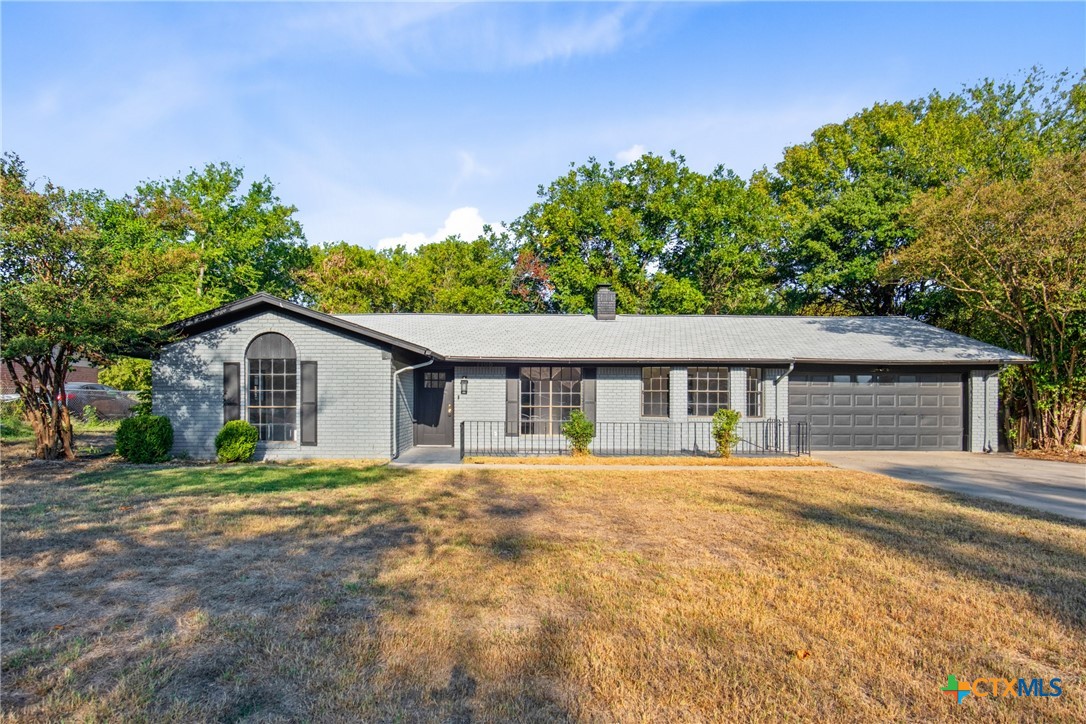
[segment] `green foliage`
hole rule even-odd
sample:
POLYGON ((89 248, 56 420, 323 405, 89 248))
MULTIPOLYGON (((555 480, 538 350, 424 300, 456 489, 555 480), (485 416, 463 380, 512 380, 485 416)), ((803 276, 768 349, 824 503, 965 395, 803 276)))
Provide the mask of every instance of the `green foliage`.
POLYGON ((155 294, 160 276, 169 274, 184 260, 185 253, 159 253, 154 250, 117 245, 99 231, 92 218, 91 201, 84 195, 70 193, 47 182, 41 190, 28 180, 26 168, 17 157, 6 153, 0 164, 0 325, 4 331, 0 344, 0 355, 15 383, 37 437, 36 454, 42 458, 73 458, 71 418, 63 400, 57 399, 73 362, 81 357, 98 364, 107 364, 119 355, 147 349, 150 343, 165 336, 158 327, 166 320, 155 294))
POLYGON ((940 193, 966 175, 984 171, 998 178, 1026 178, 1034 161, 1050 153, 1083 147, 1086 142, 1086 85, 1082 82, 1068 88, 1066 74, 1051 78, 1035 70, 1019 84, 986 82, 945 97, 937 93, 915 101, 877 104, 840 123, 817 128, 809 142, 786 149, 768 184, 780 205, 783 243, 776 262, 790 309, 816 312, 875 315, 902 314, 953 325, 959 304, 931 279, 885 279, 878 272, 883 258, 909 246, 917 235, 906 212, 911 202, 922 192, 940 193))
POLYGON ((87 425, 92 427, 100 423, 101 419, 96 408, 91 405, 85 405, 82 412, 83 422, 87 425))
POLYGON ((151 414, 152 406, 152 364, 150 360, 130 357, 123 357, 118 359, 112 364, 99 372, 99 382, 121 390, 136 392, 137 404, 132 408, 135 415, 144 415, 151 414))
POLYGON ((453 238, 422 246, 413 253, 401 248, 379 251, 344 243, 328 245, 314 251, 312 266, 298 274, 302 289, 320 310, 332 313, 412 312, 483 313, 523 311, 532 305, 531 295, 518 293, 519 286, 515 277, 518 265, 506 237, 488 232, 471 242, 453 238))
POLYGON ((539 190, 539 201, 511 225, 521 247, 540 264, 553 291, 546 301, 554 311, 581 313, 592 311, 595 288, 601 283, 613 286, 621 313, 726 312, 764 311, 773 305, 765 241, 772 236, 773 205, 769 194, 760 186, 750 186, 721 166, 708 176, 689 170, 683 157, 673 153, 669 159, 649 154, 625 166, 605 165, 593 159, 539 190))
POLYGON ((151 360, 128 357, 121 357, 100 371, 98 377, 99 382, 117 389, 126 391, 151 392, 151 360))
POLYGON ((595 436, 595 425, 579 410, 574 410, 567 421, 562 424, 562 432, 569 443, 573 454, 581 456, 588 455, 591 442, 595 436))
POLYGON ((0 403, 0 438, 6 441, 23 440, 33 438, 33 430, 27 423, 25 419, 25 410, 22 400, 13 400, 0 403))
POLYGON ((243 462, 250 460, 255 453, 259 437, 259 433, 256 427, 246 421, 240 420, 233 420, 226 423, 216 436, 215 443, 217 458, 220 463, 243 462))
POLYGON ((173 433, 172 426, 168 418, 162 416, 142 415, 122 420, 116 431, 116 453, 129 462, 144 464, 164 461, 169 458, 169 453, 173 443, 173 433))
POLYGON ((716 445, 718 455, 722 457, 730 457, 734 448, 739 443, 738 426, 741 416, 739 412, 731 409, 721 408, 714 413, 711 423, 711 434, 716 445))
POLYGON ((287 298, 296 298, 300 292, 295 275, 309 264, 310 253, 298 221, 294 217, 297 208, 282 204, 270 179, 257 180, 243 190, 244 170, 221 162, 193 170, 183 177, 144 183, 132 195, 121 200, 110 200, 95 194, 95 220, 103 235, 116 245, 142 249, 183 249, 191 254, 192 264, 163 280, 156 290, 160 304, 167 307, 174 318, 192 315, 261 291, 287 298))
POLYGON ((972 334, 1037 358, 1036 364, 1008 370, 1003 376, 1008 413, 1024 421, 1024 430, 1013 439, 1029 438, 1042 446, 1070 446, 1086 404, 1086 164, 1086 151, 1070 154, 1058 154, 1034 163, 1031 176, 1023 180, 980 174, 966 180, 946 194, 929 194, 919 197, 911 209, 911 220, 921 232, 916 242, 885 263, 885 273, 908 278, 931 278, 955 293, 976 315, 972 334))

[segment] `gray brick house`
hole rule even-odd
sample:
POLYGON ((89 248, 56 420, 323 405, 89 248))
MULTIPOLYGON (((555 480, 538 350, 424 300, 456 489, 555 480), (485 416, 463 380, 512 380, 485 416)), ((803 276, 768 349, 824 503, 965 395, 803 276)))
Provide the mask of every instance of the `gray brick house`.
POLYGON ((1030 362, 1027 357, 902 317, 662 316, 616 315, 612 290, 601 286, 591 315, 323 314, 263 293, 174 324, 178 339, 162 348, 153 366, 154 410, 174 423, 176 454, 212 458, 214 436, 227 419, 247 419, 260 429, 262 458, 392 458, 417 445, 459 446, 470 451, 548 449, 571 411, 579 408, 597 424, 597 449, 631 452, 694 452, 711 448, 707 422, 716 409, 727 406, 743 414, 744 433, 752 450, 838 449, 989 450, 997 446, 998 377, 1000 366, 1030 362))

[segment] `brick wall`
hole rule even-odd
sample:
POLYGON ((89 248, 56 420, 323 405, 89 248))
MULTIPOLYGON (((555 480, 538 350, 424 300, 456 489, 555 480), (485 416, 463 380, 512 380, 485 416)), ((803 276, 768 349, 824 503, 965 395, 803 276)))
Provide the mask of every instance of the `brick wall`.
MULTIPOLYGON (((641 418, 641 366, 606 366, 597 368, 596 401, 596 422, 620 423, 683 422, 694 419, 705 420, 710 418, 687 418, 687 367, 671 366, 669 378, 669 418, 641 418)), ((458 366, 456 370, 455 438, 459 447, 460 421, 505 421, 505 366, 458 366), (459 380, 465 376, 469 381, 469 394, 461 396, 459 380)), ((778 417, 778 401, 780 419, 787 419, 787 378, 782 378, 778 386, 774 386, 773 380, 785 372, 784 367, 764 370, 763 383, 763 418, 778 417)), ((677 432, 664 424, 656 427, 646 424, 639 428, 642 446, 662 448, 679 446, 680 441, 667 439, 677 432)), ((747 371, 745 367, 732 367, 729 376, 732 405, 746 416, 746 389, 747 371)), ((698 445, 705 448, 710 444, 707 427, 698 445)))
POLYGON ((988 450, 996 451, 998 447, 998 405, 999 401, 998 388, 999 383, 998 372, 994 370, 970 370, 966 394, 968 399, 967 423, 967 450, 971 452, 984 452, 988 450))
MULTIPOLYGON (((88 364, 82 363, 73 366, 70 370, 66 379, 67 382, 83 382, 96 383, 98 380, 98 368, 93 367, 88 364)), ((7 394, 13 394, 17 392, 15 384, 8 372, 6 364, 0 364, 0 393, 7 394)))
POLYGON ((153 405, 155 413, 169 417, 174 427, 174 453, 200 458, 214 458, 214 437, 223 424, 222 385, 224 362, 242 363, 242 419, 246 419, 245 350, 254 337, 268 331, 285 335, 295 346, 298 360, 318 362, 318 445, 301 446, 296 442, 262 444, 257 456, 268 459, 317 458, 389 458, 391 446, 391 355, 376 345, 278 312, 266 312, 166 346, 153 367, 153 405))
MULTIPOLYGON (((397 456, 414 446, 414 381, 415 373, 412 369, 396 376, 397 426, 396 452, 397 456)), ((397 360, 394 368, 398 370, 408 366, 407 362, 397 360)))

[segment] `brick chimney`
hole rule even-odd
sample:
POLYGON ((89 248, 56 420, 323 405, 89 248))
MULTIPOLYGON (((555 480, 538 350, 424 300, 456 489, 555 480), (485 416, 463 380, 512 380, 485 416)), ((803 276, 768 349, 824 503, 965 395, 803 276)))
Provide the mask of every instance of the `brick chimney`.
POLYGON ((598 285, 595 291, 594 314, 597 320, 614 320, 616 317, 616 306, 617 304, 616 295, 609 285, 598 285))

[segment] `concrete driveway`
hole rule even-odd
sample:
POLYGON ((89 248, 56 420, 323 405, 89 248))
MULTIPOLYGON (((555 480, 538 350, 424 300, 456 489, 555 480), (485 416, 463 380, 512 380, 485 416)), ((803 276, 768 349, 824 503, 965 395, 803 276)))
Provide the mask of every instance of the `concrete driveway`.
POLYGON ((959 493, 978 496, 1029 507, 1086 521, 1086 465, 1025 459, 1008 454, 978 454, 958 452, 834 451, 820 451, 813 455, 840 467, 882 474, 959 493))

